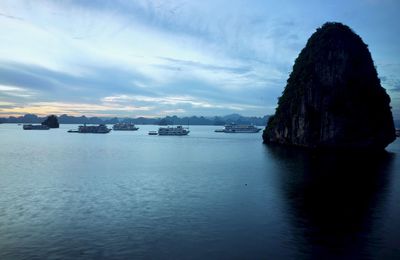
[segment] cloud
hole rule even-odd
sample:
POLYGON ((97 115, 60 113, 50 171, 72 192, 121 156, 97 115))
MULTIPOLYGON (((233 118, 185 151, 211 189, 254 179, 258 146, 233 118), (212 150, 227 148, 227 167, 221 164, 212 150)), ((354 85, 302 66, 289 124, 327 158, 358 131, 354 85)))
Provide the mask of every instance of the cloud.
MULTIPOLYGON (((216 109, 214 113, 229 113, 233 111, 245 111, 250 110, 263 112, 263 106, 251 104, 246 97, 248 90, 244 90, 243 99, 233 95, 227 95, 226 91, 214 89, 200 81, 196 82, 190 81, 176 82, 170 85, 156 86, 151 86, 151 81, 140 75, 136 75, 132 72, 121 69, 93 66, 85 69, 93 72, 83 76, 76 76, 54 71, 35 65, 0 62, 0 83, 14 84, 14 88, 9 86, 0 93, 0 99, 18 104, 15 110, 2 111, 9 113, 21 113, 30 109, 42 113, 44 108, 48 109, 54 113, 58 112, 63 113, 70 111, 75 114, 78 109, 82 109, 82 113, 96 115, 104 112, 101 108, 89 110, 75 104, 88 103, 92 104, 117 103, 124 103, 130 107, 132 102, 137 106, 153 107, 153 110, 146 110, 148 116, 159 114, 159 111, 174 111, 195 113, 191 111, 212 113, 211 109, 216 109), (27 106, 24 98, 31 96, 30 103, 48 101, 46 106, 41 105, 27 106), (52 110, 49 105, 63 103, 73 106, 69 109, 56 105, 52 110), (20 99, 9 99, 11 95, 20 99), (199 108, 208 110, 202 112, 199 108), (179 109, 175 106, 184 106, 179 109), (67 110, 62 112, 61 108, 67 110), (189 109, 194 108, 198 110, 189 109)), ((116 109, 106 106, 118 115, 133 108, 123 109, 116 109)))
POLYGON ((34 93, 24 88, 6 85, 0 85, 0 89, 1 95, 8 96, 16 97, 21 98, 29 98, 33 96, 34 94, 34 93))
POLYGON ((214 71, 222 71, 234 73, 239 74, 243 74, 247 72, 251 71, 251 68, 247 66, 248 67, 242 66, 221 66, 213 64, 207 64, 199 62, 187 60, 181 60, 172 58, 164 57, 160 57, 160 59, 164 60, 173 67, 179 68, 182 67, 187 67, 196 69, 200 69, 214 71))
POLYGON ((0 101, 0 109, 3 108, 10 108, 15 106, 16 104, 12 102, 8 102, 0 101))
MULTIPOLYGON (((246 17, 242 20, 230 16, 230 9, 206 19, 203 15, 222 6, 218 3, 201 4, 190 2, 139 1, 135 2, 119 1, 112 5, 106 1, 95 2, 91 3, 62 1, 58 2, 44 1, 36 5, 27 5, 23 2, 16 1, 8 5, 9 14, 22 20, 7 19, 0 29, 9 32, 9 37, 1 44, 8 48, 0 48, 0 84, 12 85, 31 90, 37 93, 36 101, 76 103, 81 102, 96 103, 103 97, 121 94, 155 97, 162 96, 190 96, 198 100, 210 100, 206 102, 190 100, 180 101, 180 105, 206 109, 213 108, 223 109, 223 103, 226 112, 250 107, 247 97, 266 90, 276 88, 280 82, 284 82, 290 64, 281 58, 272 58, 280 51, 264 49, 264 35, 247 31, 244 27, 239 30, 230 30, 240 25, 254 29, 268 25, 264 18, 255 23, 246 19, 252 17, 251 10, 246 10, 246 17), (274 67, 273 60, 285 65, 283 71, 274 67), (247 56, 266 51, 269 53, 256 58, 247 56), (271 61, 258 61, 265 58, 271 61)), ((259 102, 252 105, 258 109, 257 114, 263 113, 262 106, 259 102)), ((237 8, 242 3, 234 2, 229 8, 237 8)), ((187 107, 181 108, 189 113, 187 107)))
POLYGON ((26 92, 10 91, 0 93, 0 101, 16 104, 20 107, 35 109, 40 102, 47 102, 48 106, 38 105, 44 108, 61 110, 60 103, 82 108, 82 113, 114 113, 118 115, 127 111, 115 109, 104 102, 116 104, 119 96, 119 106, 150 107, 142 113, 150 117, 163 111, 190 114, 205 114, 229 113, 236 111, 246 114, 261 115, 273 113, 276 102, 286 84, 286 80, 296 57, 314 30, 328 19, 346 22, 369 41, 374 56, 378 56, 378 68, 383 83, 393 97, 398 91, 392 89, 394 76, 400 73, 399 67, 379 65, 397 63, 398 55, 386 55, 392 53, 398 53, 399 36, 392 36, 387 43, 382 43, 383 37, 374 38, 379 30, 373 30, 367 25, 373 23, 394 35, 398 35, 397 16, 392 14, 396 8, 381 6, 386 12, 383 20, 379 13, 358 1, 342 1, 339 8, 332 8, 332 3, 318 2, 307 4, 294 1, 269 2, 258 0, 249 2, 244 0, 198 1, 169 0, 105 1, 53 1, 45 0, 32 4, 17 0, 3 0, 0 5, 0 33, 7 36, 0 41, 0 85, 22 88, 26 92), (92 111, 78 104, 98 105, 92 111), (123 96, 137 98, 122 101, 123 96), (351 16, 347 15, 352 10, 358 10, 351 16), (100 107, 108 107, 111 111, 105 111, 100 107), (28 93, 31 97, 19 96, 28 93), (113 96, 114 100, 104 100, 113 96))
POLYGON ((151 109, 151 107, 141 106, 135 106, 112 104, 96 104, 74 103, 52 102, 36 102, 32 103, 28 103, 25 105, 15 105, 11 104, 4 108, 0 108, 0 114, 9 115, 19 115, 23 114, 32 113, 43 116, 50 114, 55 114, 59 115, 63 114, 74 115, 83 115, 81 114, 97 116, 114 115, 117 111, 120 115, 124 115, 126 116, 134 114, 139 111, 147 111, 151 109))
POLYGON ((400 84, 396 84, 398 85, 392 86, 394 87, 389 90, 396 92, 400 92, 400 84))
POLYGON ((181 114, 187 112, 183 109, 172 109, 170 110, 164 110, 158 113, 157 116, 165 116, 170 115, 181 114))
POLYGON ((10 19, 20 20, 24 20, 22 18, 10 15, 4 13, 0 13, 0 16, 10 19))
POLYGON ((51 70, 37 65, 5 62, 0 60, 0 84, 16 86, 21 89, 36 93, 38 98, 53 99, 64 98, 62 99, 71 101, 84 100, 98 100, 99 98, 112 92, 128 92, 144 93, 148 94, 151 92, 142 86, 137 86, 137 84, 145 84, 146 80, 143 76, 131 71, 118 68, 94 65, 85 67, 85 70, 91 72, 84 76, 78 76, 51 70))
MULTIPOLYGON (((170 96, 162 97, 140 96, 119 95, 117 96, 111 96, 105 97, 101 100, 105 103, 117 104, 121 104, 131 102, 137 102, 148 103, 153 104, 153 106, 165 105, 170 106, 189 105, 195 108, 220 109, 228 109, 237 111, 241 111, 245 110, 249 108, 261 108, 258 106, 243 104, 221 103, 213 103, 206 100, 197 98, 190 96, 170 96)), ((186 110, 180 110, 181 113, 186 110)), ((167 111, 172 111, 171 109, 167 111)))

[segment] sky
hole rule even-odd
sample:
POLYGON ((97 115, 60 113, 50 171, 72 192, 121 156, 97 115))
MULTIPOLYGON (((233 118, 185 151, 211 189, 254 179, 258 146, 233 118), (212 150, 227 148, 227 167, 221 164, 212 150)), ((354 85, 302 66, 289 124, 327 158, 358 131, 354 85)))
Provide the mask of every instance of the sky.
POLYGON ((368 45, 383 85, 391 99, 392 112, 395 118, 400 118, 400 0, 337 0, 315 1, 281 0, 277 1, 259 0, 134 0, 130 1, 120 0, 107 1, 93 0, 50 0, 0 0, 0 117, 34 113, 39 115, 62 114, 113 117, 157 117, 169 115, 186 116, 195 115, 210 116, 237 113, 247 116, 261 116, 274 113, 277 103, 296 58, 308 39, 315 30, 327 21, 341 22, 351 27, 368 45))

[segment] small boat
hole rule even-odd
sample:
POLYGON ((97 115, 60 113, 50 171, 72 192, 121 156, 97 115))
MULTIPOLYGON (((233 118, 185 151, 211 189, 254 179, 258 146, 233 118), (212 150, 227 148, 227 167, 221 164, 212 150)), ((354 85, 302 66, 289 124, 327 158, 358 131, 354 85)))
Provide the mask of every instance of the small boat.
POLYGON ((139 129, 139 128, 134 125, 135 124, 129 123, 118 123, 113 125, 113 130, 116 131, 135 131, 139 129))
POLYGON ((72 133, 92 133, 103 134, 108 133, 112 130, 103 124, 99 124, 98 126, 88 126, 85 124, 78 127, 78 130, 72 130, 72 129, 67 132, 72 133))
POLYGON ((396 129, 396 133, 395 131, 397 137, 400 137, 400 129, 396 129))
POLYGON ((46 125, 36 125, 28 124, 24 124, 23 126, 23 130, 49 130, 50 128, 46 125))
POLYGON ((242 125, 230 124, 224 126, 224 129, 216 129, 215 132, 232 133, 257 133, 262 130, 260 129, 262 128, 258 128, 253 125, 242 125))
POLYGON ((185 128, 180 125, 179 126, 173 127, 168 126, 166 127, 161 127, 157 130, 159 131, 151 131, 150 130, 149 135, 155 135, 157 134, 161 136, 182 136, 190 134, 188 133, 190 132, 188 128, 185 128))

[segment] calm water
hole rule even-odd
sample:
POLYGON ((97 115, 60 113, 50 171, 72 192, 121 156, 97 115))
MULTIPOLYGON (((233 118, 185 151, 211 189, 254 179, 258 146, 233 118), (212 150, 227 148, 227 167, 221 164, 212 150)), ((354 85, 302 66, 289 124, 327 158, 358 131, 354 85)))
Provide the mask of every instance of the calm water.
POLYGON ((67 125, 48 131, 23 131, 19 125, 3 124, 0 129, 0 259, 78 259, 118 259, 122 258, 175 259, 243 258, 290 259, 326 259, 330 257, 358 259, 362 258, 383 259, 400 258, 400 139, 387 148, 388 153, 371 157, 364 154, 313 154, 305 151, 264 146, 261 141, 261 134, 233 134, 213 133, 213 126, 192 126, 190 135, 185 137, 147 136, 148 130, 156 130, 157 126, 141 126, 138 132, 112 132, 106 135, 70 134, 65 131, 76 126, 67 125))

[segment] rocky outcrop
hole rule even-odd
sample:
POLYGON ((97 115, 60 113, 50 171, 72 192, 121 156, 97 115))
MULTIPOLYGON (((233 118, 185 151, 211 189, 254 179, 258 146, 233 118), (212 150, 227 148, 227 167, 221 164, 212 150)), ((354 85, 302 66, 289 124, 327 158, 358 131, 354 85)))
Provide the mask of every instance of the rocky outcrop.
POLYGON ((45 125, 46 125, 50 128, 59 128, 59 123, 57 117, 55 115, 51 115, 49 116, 40 124, 45 125))
POLYGON ((382 149, 395 140, 395 131, 390 104, 390 98, 382 87, 370 53, 367 46, 358 35, 353 32, 349 27, 340 23, 326 23, 312 35, 296 60, 283 93, 279 100, 275 115, 270 117, 263 134, 264 143, 275 143, 315 148, 359 148, 382 149))

